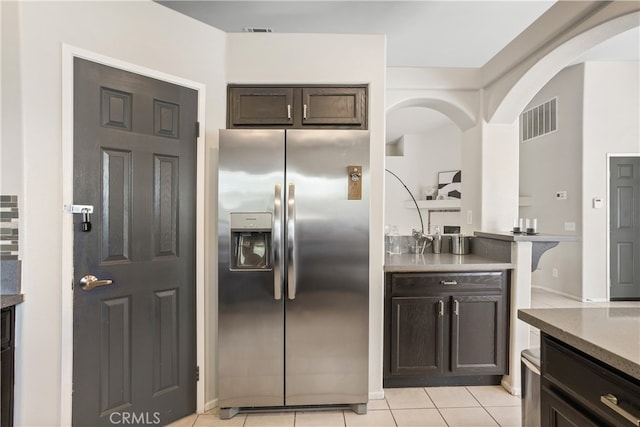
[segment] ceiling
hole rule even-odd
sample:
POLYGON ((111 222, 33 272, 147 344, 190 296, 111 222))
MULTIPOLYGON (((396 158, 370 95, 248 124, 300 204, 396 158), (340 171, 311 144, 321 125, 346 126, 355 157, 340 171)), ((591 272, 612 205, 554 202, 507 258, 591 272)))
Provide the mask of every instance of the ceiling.
POLYGON ((227 32, 243 32, 245 28, 269 28, 278 33, 335 33, 358 34, 387 34, 387 66, 430 67, 481 67, 551 6, 554 1, 324 1, 161 1, 159 3, 227 32))
MULTIPOLYGON (((387 65, 391 67, 429 67, 478 68, 483 66, 512 40, 555 3, 551 0, 447 1, 316 1, 301 0, 277 1, 155 0, 161 4, 226 32, 243 32, 247 28, 268 28, 277 33, 315 33, 382 34, 387 35, 387 65)), ((419 134, 452 122, 438 111, 413 107, 390 113, 387 118, 387 142, 393 141, 403 134, 419 134)), ((640 30, 636 28, 611 39, 587 52, 569 65, 590 60, 640 60, 640 30)))
MULTIPOLYGON (((419 107, 409 107, 387 113, 386 122, 386 143, 394 143, 403 135, 423 134, 433 132, 436 128, 455 125, 447 116, 435 110, 419 107)), ((592 48, 567 65, 568 66, 588 61, 640 61, 640 28, 636 27, 618 35, 592 48)))

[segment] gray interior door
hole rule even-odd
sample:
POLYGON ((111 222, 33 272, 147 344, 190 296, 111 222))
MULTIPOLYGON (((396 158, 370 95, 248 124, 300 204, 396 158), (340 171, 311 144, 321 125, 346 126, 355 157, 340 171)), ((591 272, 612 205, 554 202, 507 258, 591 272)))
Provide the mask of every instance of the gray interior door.
POLYGON ((610 278, 611 283, 610 292, 610 299, 640 299, 640 157, 611 157, 610 162, 610 278))
POLYGON ((74 204, 94 206, 90 231, 81 231, 82 215, 74 215, 73 412, 73 425, 165 424, 196 411, 195 282, 195 219, 197 93, 193 90, 76 58, 74 68, 74 204), (100 285, 91 289, 81 286, 81 277, 94 275, 99 281, 87 286, 100 285))

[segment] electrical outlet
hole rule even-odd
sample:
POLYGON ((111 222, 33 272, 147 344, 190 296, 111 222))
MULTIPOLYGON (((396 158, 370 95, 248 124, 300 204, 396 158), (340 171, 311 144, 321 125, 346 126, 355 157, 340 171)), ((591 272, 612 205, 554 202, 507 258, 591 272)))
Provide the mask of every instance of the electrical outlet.
POLYGON ((565 222, 564 225, 564 230, 567 231, 576 231, 576 223, 574 222, 565 222))
POLYGON ((557 268, 553 268, 552 271, 552 276, 555 278, 559 277, 558 276, 558 270, 557 268))
POLYGON ((468 210, 467 213, 467 224, 471 225, 472 223, 473 225, 473 215, 472 210, 468 210))
POLYGON ((567 191, 557 191, 556 194, 556 199, 559 200, 567 200, 568 196, 568 195, 567 191))

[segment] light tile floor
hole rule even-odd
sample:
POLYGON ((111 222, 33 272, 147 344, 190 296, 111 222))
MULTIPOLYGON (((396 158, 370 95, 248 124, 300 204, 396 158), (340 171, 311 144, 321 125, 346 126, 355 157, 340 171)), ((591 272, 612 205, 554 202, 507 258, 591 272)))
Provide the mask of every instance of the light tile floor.
POLYGON ((367 415, 358 415, 349 410, 342 410, 315 412, 254 413, 237 415, 229 420, 221 420, 217 408, 200 415, 191 415, 170 425, 176 427, 225 426, 268 427, 398 427, 457 426, 461 427, 504 426, 512 427, 520 426, 520 398, 509 394, 501 386, 470 386, 468 387, 430 387, 385 389, 385 399, 369 401, 367 415))
MULTIPOLYGON (((498 426, 503 427, 521 427, 521 413, 520 398, 511 395, 500 386, 468 386, 466 387, 440 387, 385 389, 385 399, 369 401, 367 415, 358 415, 348 410, 317 412, 292 412, 261 414, 240 414, 229 420, 220 420, 218 410, 214 409, 203 414, 193 414, 170 425, 174 427, 226 426, 253 427, 411 427, 427 427, 431 426, 466 427, 498 426)), ((532 290, 531 307, 538 308, 589 307, 628 306, 640 307, 640 302, 582 302, 541 290, 532 290)), ((531 347, 539 345, 539 330, 531 328, 531 347)))

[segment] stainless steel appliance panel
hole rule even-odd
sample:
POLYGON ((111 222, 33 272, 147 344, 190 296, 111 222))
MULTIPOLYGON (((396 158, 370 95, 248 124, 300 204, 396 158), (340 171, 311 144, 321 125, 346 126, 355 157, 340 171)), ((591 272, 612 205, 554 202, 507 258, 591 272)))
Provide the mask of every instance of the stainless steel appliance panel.
POLYGON ((287 130, 286 187, 286 239, 289 245, 287 249, 285 355, 285 405, 355 404, 367 402, 368 396, 369 205, 370 182, 369 167, 369 140, 367 131, 321 130, 307 131, 287 130), (362 200, 348 200, 348 177, 347 169, 349 165, 362 165, 362 200))
POLYGON ((283 192, 277 194, 284 184, 284 130, 260 130, 236 131, 220 130, 219 168, 219 266, 218 359, 219 407, 272 406, 284 406, 284 307, 281 290, 282 283, 281 259, 278 253, 272 253, 273 267, 262 271, 230 271, 230 213, 235 212, 267 212, 273 214, 273 232, 271 249, 276 252, 283 233, 281 225, 282 215, 280 211, 283 192))

